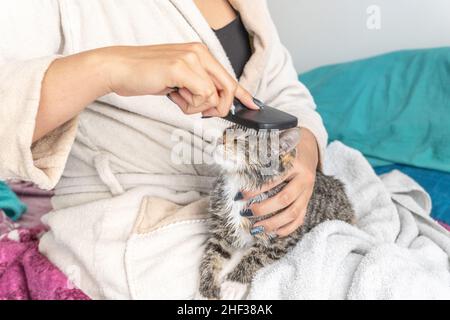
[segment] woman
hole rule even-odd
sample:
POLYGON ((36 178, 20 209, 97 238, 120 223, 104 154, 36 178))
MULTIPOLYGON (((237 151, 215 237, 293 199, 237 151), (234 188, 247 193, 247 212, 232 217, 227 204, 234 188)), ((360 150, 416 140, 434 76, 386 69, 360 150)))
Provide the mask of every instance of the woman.
MULTIPOLYGON (((189 145, 205 154, 205 144, 211 143, 228 125, 218 117, 228 114, 235 96, 249 108, 259 108, 252 96, 298 117, 302 133, 299 156, 293 169, 285 178, 290 182, 278 196, 249 208, 253 215, 263 215, 283 209, 281 213, 260 223, 266 231, 284 237, 300 227, 313 188, 315 173, 326 145, 327 136, 310 94, 298 81, 289 55, 280 43, 264 1, 226 0, 115 1, 69 0, 42 0, 24 4, 16 1, 2 2, 0 10, 0 29, 5 36, 0 45, 0 111, 2 122, 0 128, 0 177, 30 180, 47 189, 56 187, 55 210, 44 219, 51 229, 41 240, 40 250, 63 270, 72 263, 80 266, 83 277, 79 286, 93 297, 119 297, 126 289, 126 279, 106 288, 101 286, 117 278, 129 234, 136 231, 135 221, 140 221, 144 196, 163 198, 176 206, 186 207, 204 198, 216 173, 213 167, 203 162, 182 164, 171 161, 172 150, 178 141, 172 139, 174 130, 181 129, 189 134, 189 145), (200 134, 196 128, 200 125, 203 129, 200 134), (117 267, 102 267, 106 263, 117 267)), ((152 206, 153 215, 164 216, 166 206, 152 206)), ((258 192, 264 192, 282 181, 277 181, 258 192)), ((243 197, 249 198, 256 194, 243 191, 243 197)))

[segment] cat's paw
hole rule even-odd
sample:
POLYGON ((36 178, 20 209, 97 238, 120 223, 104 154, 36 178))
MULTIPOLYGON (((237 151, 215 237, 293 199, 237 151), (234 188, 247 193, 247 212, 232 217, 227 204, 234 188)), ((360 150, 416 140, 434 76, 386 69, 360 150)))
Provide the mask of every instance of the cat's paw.
POLYGON ((247 298, 249 286, 248 284, 244 284, 232 281, 226 281, 222 284, 221 289, 221 297, 219 297, 223 300, 243 300, 247 298))
POLYGON ((202 298, 197 300, 219 300, 220 298, 220 287, 216 285, 210 285, 206 283, 201 283, 197 296, 201 297, 202 298))

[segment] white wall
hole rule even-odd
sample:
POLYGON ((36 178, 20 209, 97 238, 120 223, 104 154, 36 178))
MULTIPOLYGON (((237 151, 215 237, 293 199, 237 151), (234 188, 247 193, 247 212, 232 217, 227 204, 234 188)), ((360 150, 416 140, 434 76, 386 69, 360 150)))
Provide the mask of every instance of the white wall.
POLYGON ((348 61, 390 51, 409 48, 418 48, 444 46, 450 46, 450 0, 268 0, 272 13, 273 18, 278 27, 283 43, 288 47, 294 59, 296 67, 299 72, 307 70, 326 64, 348 61), (371 30, 366 27, 369 16, 366 11, 370 5, 376 5, 380 8, 381 25, 380 30, 371 30))

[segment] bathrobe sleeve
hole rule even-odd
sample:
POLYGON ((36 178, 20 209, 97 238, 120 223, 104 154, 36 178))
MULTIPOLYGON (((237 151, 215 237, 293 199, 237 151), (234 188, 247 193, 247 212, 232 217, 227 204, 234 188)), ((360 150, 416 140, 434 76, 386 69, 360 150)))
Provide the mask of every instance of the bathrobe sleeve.
POLYGON ((316 111, 316 106, 314 100, 309 91, 299 80, 290 53, 282 44, 275 26, 271 17, 265 1, 261 1, 261 17, 255 22, 255 29, 259 29, 262 36, 256 35, 255 44, 257 47, 265 48, 261 52, 263 64, 255 66, 255 69, 259 69, 263 74, 258 92, 264 93, 259 98, 268 104, 298 117, 300 127, 307 128, 313 133, 317 140, 320 154, 320 162, 322 165, 327 144, 328 136, 321 117, 316 111))
POLYGON ((40 101, 41 87, 42 81, 50 64, 59 57, 58 51, 61 45, 62 38, 60 31, 59 7, 57 1, 48 1, 24 2, 11 0, 1 2, 0 7, 0 32, 2 36, 2 41, 0 45, 0 179, 19 179, 33 182, 43 189, 52 189, 56 184, 61 176, 76 133, 76 120, 73 120, 58 128, 32 145, 32 139, 35 127, 35 121, 40 101))

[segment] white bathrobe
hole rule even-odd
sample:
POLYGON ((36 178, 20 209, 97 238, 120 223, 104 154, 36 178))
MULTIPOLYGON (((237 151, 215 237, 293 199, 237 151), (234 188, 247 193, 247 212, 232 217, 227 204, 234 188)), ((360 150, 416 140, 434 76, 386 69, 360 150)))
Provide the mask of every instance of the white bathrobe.
MULTIPOLYGON (((205 164, 180 164, 172 160, 172 148, 180 142, 172 135, 179 129, 185 130, 191 144, 207 159, 212 155, 208 146, 229 124, 219 119, 201 120, 200 115, 186 116, 165 97, 126 98, 111 94, 93 103, 79 116, 31 146, 40 95, 41 83, 49 64, 58 57, 100 47, 118 45, 146 45, 166 43, 204 42, 216 58, 234 75, 230 62, 214 33, 191 0, 3 0, 0 4, 0 179, 14 178, 33 181, 43 188, 50 189, 56 186, 55 210, 43 219, 51 229, 41 240, 40 250, 83 290, 93 298, 192 298, 198 258, 202 251, 205 231, 202 223, 207 200, 205 196, 217 174, 213 166, 205 164), (153 283, 154 289, 149 295, 148 284, 140 275, 154 274, 161 283, 153 283)), ((327 141, 327 135, 308 90, 298 81, 290 56, 280 42, 264 0, 232 0, 232 4, 239 13, 251 36, 254 52, 239 82, 258 98, 299 118, 299 125, 312 131, 317 139, 322 160, 327 141)))

